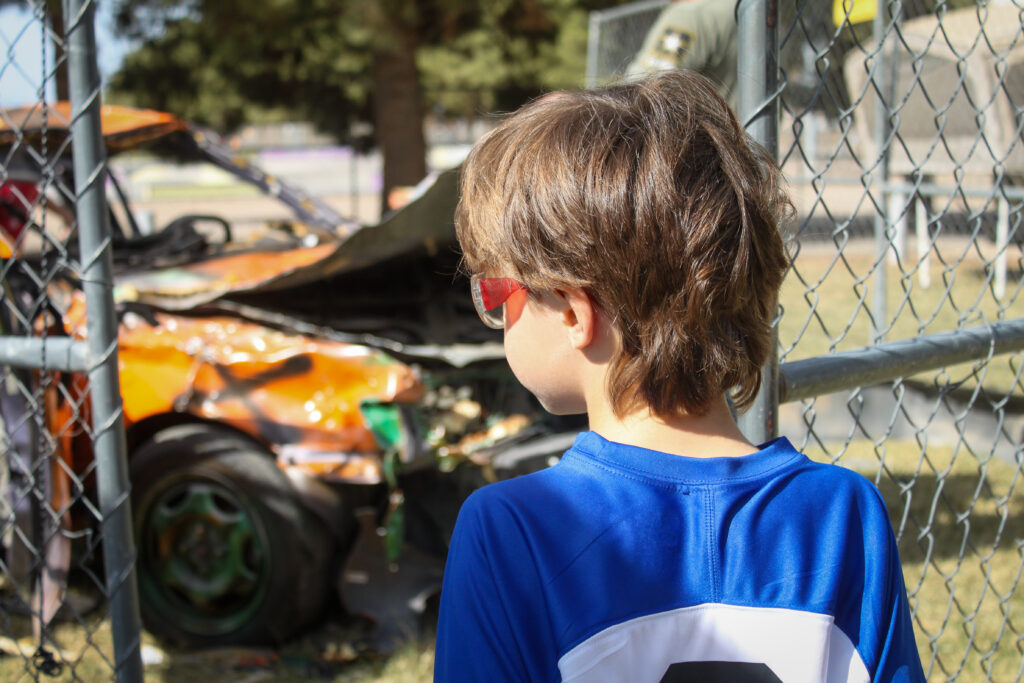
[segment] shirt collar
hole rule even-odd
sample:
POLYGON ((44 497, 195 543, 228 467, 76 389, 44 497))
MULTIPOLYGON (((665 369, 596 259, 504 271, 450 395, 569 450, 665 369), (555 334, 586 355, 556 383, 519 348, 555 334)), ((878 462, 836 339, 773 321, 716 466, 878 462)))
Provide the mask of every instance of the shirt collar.
POLYGON ((605 465, 628 472, 667 481, 696 485, 757 478, 780 468, 803 461, 805 457, 794 448, 787 438, 780 437, 759 446, 757 451, 747 456, 733 457, 692 457, 676 455, 610 441, 595 432, 590 431, 579 434, 567 456, 575 452, 605 465))

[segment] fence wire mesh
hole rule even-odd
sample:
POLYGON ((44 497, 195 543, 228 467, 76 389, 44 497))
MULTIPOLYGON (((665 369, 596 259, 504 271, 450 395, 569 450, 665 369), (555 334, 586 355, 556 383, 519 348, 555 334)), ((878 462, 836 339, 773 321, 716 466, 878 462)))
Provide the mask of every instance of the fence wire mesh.
MULTIPOLYGON (((1016 3, 921 3, 882 2, 872 19, 839 9, 830 19, 813 3, 799 3, 779 25, 784 79, 780 155, 800 216, 779 330, 782 362, 873 344, 992 324, 1024 317, 1021 271, 1021 129, 1024 101, 1022 7, 1016 3)), ((874 479, 891 507, 925 670, 935 680, 1020 680, 1023 663, 1024 591, 1021 587, 1024 489, 1021 484, 1024 400, 1021 353, 982 356, 972 362, 809 400, 790 408, 794 430, 809 452, 861 471, 874 479)))
MULTIPOLYGON (((797 209, 791 268, 781 296, 779 361, 786 363, 879 344, 994 325, 1024 317, 1024 228, 1024 140, 1024 4, 1018 2, 881 1, 874 16, 862 14, 864 3, 779 2, 781 81, 780 157, 797 209)), ((780 412, 780 429, 814 457, 859 470, 874 480, 891 507, 923 661, 930 680, 1020 680, 1024 674, 1024 446, 1024 354, 983 354, 973 361, 788 404, 780 412)), ((3 366, 0 490, 0 675, 5 680, 34 680, 53 674, 71 680, 108 680, 118 668, 104 607, 109 601, 101 550, 103 515, 95 493, 96 463, 72 460, 73 443, 93 440, 89 388, 82 374, 48 369, 60 364, 42 354, 34 369, 3 366)), ((43 351, 60 348, 81 277, 69 130, 70 113, 43 103, 67 98, 65 44, 58 2, 36 1, 24 21, 0 23, 0 92, 27 83, 36 94, 23 108, 0 112, 0 262, 2 334, 48 340, 43 351)), ((594 15, 589 82, 611 79, 641 44, 663 3, 645 2, 594 15)))
MULTIPOLYGON (((780 75, 779 155, 798 213, 791 247, 792 264, 780 297, 779 356, 783 378, 790 362, 943 333, 995 328, 1024 317, 1022 266, 1024 194, 1024 2, 922 0, 870 2, 785 0, 777 4, 780 75)), ((855 469, 875 481, 887 501, 898 537, 922 660, 929 680, 1021 680, 1024 669, 1024 446, 1024 355, 1019 352, 995 354, 992 347, 970 362, 904 376, 881 385, 859 386, 781 406, 778 428, 813 457, 855 469)), ((639 45, 657 16, 646 3, 635 3, 592 15, 592 47, 605 43, 639 45)), ((631 56, 589 57, 588 82, 604 83, 620 75, 631 56)))
MULTIPOLYGON (((101 457, 81 459, 104 434, 117 439, 119 409, 92 422, 96 393, 87 380, 102 363, 70 362, 85 355, 69 332, 68 317, 84 313, 83 280, 95 278, 102 248, 80 259, 79 237, 82 188, 103 181, 102 167, 76 189, 72 157, 72 119, 81 115, 95 97, 76 98, 84 103, 76 115, 66 102, 75 86, 75 65, 68 62, 69 40, 74 31, 92 33, 90 4, 35 1, 4 9, 0 30, 0 93, 5 93, 5 106, 13 92, 28 93, 19 103, 0 109, 0 323, 4 360, 0 390, 0 595, 0 678, 6 681, 53 679, 84 681, 130 679, 132 650, 116 651, 117 630, 135 627, 134 640, 137 649, 138 623, 108 618, 108 610, 131 575, 131 565, 116 567, 121 579, 111 582, 108 573, 111 511, 100 500, 96 482, 105 475, 101 457)), ((95 70, 95 50, 85 51, 80 71, 95 70)), ((80 90, 97 90, 97 85, 78 84, 80 90)))
POLYGON ((591 13, 588 44, 586 85, 590 87, 607 84, 623 74, 631 60, 641 48, 647 31, 668 4, 669 0, 643 0, 620 7, 591 13))

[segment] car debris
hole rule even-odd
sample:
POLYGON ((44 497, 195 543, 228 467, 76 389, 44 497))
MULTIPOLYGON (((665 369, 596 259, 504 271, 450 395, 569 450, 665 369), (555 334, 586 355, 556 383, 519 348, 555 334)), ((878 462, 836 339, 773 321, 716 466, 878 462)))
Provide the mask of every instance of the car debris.
MULTIPOLYGON (((353 602, 358 583, 346 582, 346 560, 360 539, 390 568, 401 567, 402 555, 433 558, 432 581, 437 580, 459 504, 483 483, 546 465, 580 426, 574 419, 549 417, 506 368, 499 334, 479 324, 471 303, 452 228, 458 169, 439 174, 413 201, 375 225, 361 225, 339 215, 325 203, 260 170, 210 132, 165 113, 104 106, 100 117, 109 155, 140 149, 213 163, 287 205, 296 219, 270 226, 255 240, 240 240, 224 217, 184 215, 153 234, 141 234, 125 192, 111 180, 115 298, 119 320, 119 361, 138 551, 137 568, 144 624, 156 635, 179 644, 209 646, 278 644, 320 618, 330 606, 353 602)), ((69 106, 60 104, 4 111, 0 117, 0 151, 41 189, 33 199, 11 186, 21 230, 0 227, 0 254, 27 276, 9 277, 3 300, 3 333, 85 337, 85 306, 76 281, 73 203, 67 193, 69 106), (59 234, 46 220, 44 206, 61 206, 72 222, 59 234), (30 315, 24 301, 45 294, 48 305, 30 315), (46 265, 55 276, 41 286, 31 272, 46 265), (43 190, 57 190, 48 205, 43 190), (48 184, 44 168, 58 179, 48 184)), ((87 382, 81 374, 37 371, 18 375, 28 388, 46 396, 46 421, 61 465, 48 469, 49 506, 67 511, 48 537, 61 548, 98 521, 80 503, 92 495, 87 382)), ((46 455, 7 428, 11 462, 35 463, 46 455)), ((10 397, 2 413, 7 425, 18 424, 30 407, 10 397)), ((27 530, 43 512, 37 507, 14 512, 27 530)), ((26 484, 14 474, 4 494, 12 501, 26 484)), ((62 585, 43 589, 59 604, 62 585)), ((28 550, 15 543, 7 551, 15 556, 28 550)), ((67 552, 58 562, 67 574, 67 552)))

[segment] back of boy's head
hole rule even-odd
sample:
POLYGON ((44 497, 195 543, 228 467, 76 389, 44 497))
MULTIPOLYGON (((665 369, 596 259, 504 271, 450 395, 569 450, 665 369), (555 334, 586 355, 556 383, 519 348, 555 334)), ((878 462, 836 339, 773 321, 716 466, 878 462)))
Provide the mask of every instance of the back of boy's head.
POLYGON ((456 227, 466 264, 473 272, 516 278, 534 290, 582 287, 611 320, 621 342, 610 367, 608 391, 615 413, 621 416, 645 407, 661 417, 702 413, 725 392, 735 387, 734 405, 742 409, 750 403, 760 387, 760 370, 772 350, 771 322, 787 260, 778 226, 793 210, 781 187, 779 169, 764 149, 749 140, 711 82, 693 72, 665 72, 636 83, 546 97, 523 107, 477 143, 463 167, 456 227))

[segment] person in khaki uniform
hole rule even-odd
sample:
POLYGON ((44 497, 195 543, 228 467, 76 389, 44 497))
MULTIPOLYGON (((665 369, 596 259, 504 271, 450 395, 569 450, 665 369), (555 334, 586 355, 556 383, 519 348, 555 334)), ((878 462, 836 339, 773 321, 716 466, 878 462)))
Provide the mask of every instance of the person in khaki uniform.
POLYGON ((737 28, 735 16, 735 2, 728 0, 677 0, 664 9, 647 34, 643 45, 626 70, 625 79, 632 82, 652 72, 676 69, 690 69, 705 75, 718 85, 719 91, 734 110, 736 105, 737 61, 737 28))

